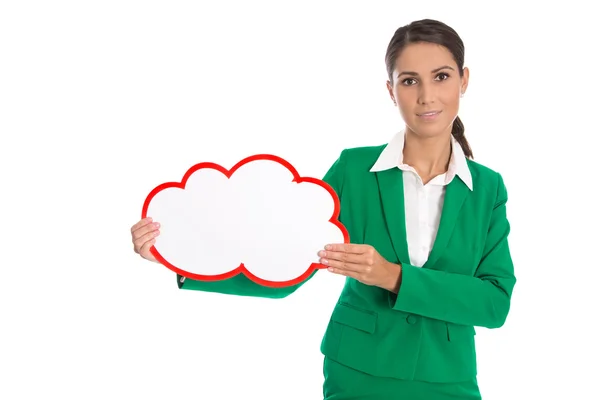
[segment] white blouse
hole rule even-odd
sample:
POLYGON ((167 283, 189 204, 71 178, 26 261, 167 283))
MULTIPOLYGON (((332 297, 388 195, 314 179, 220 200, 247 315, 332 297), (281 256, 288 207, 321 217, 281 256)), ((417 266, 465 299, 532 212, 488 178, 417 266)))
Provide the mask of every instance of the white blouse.
POLYGON ((414 168, 403 163, 403 154, 405 135, 405 131, 401 131, 394 136, 371 169, 371 172, 381 171, 393 168, 400 168, 403 172, 407 240, 410 262, 414 266, 421 267, 427 260, 432 249, 438 229, 443 206, 446 185, 457 176, 472 190, 472 177, 463 151, 456 139, 452 136, 452 155, 447 172, 437 176, 425 185, 414 168))

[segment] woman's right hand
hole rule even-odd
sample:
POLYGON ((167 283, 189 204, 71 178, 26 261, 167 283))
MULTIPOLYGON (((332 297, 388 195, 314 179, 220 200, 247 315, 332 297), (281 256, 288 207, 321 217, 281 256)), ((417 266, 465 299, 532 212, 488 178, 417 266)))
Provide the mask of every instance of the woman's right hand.
POLYGON ((134 251, 143 258, 154 262, 158 262, 149 250, 154 244, 159 233, 160 224, 151 220, 150 216, 139 221, 131 227, 132 240, 134 247, 134 251))

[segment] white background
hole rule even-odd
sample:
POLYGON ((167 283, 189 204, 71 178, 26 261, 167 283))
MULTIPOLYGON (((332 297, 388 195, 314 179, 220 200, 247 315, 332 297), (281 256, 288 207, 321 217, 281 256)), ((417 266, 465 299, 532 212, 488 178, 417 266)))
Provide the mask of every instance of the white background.
POLYGON ((178 290, 171 270, 143 261, 133 253, 129 229, 139 218, 145 196, 157 184, 178 178, 197 161, 214 161, 228 167, 249 154, 268 152, 287 158, 304 175, 321 177, 343 148, 384 143, 403 125, 385 90, 384 53, 396 28, 418 18, 437 18, 453 26, 465 41, 472 80, 459 111, 477 160, 503 173, 509 192, 508 210, 512 225, 511 243, 518 280, 507 325, 497 330, 477 329, 480 381, 484 399, 598 398, 598 270, 597 151, 598 119, 597 26, 591 2, 512 2, 495 3, 368 1, 239 2, 121 1, 4 1, 0 7, 0 169, 1 185, 0 398, 7 399, 283 399, 321 399, 322 365, 319 343, 344 280, 324 271, 286 300, 252 299, 178 290))

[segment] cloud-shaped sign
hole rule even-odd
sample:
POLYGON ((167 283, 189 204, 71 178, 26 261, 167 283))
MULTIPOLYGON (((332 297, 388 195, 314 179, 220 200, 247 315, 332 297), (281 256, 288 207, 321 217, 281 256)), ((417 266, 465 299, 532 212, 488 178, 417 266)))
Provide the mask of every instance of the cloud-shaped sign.
POLYGON ((151 191, 143 205, 142 218, 150 217, 161 224, 160 235, 151 251, 158 261, 170 269, 190 279, 206 281, 223 280, 242 273, 255 282, 264 286, 279 287, 297 284, 309 277, 315 269, 325 268, 318 260, 317 252, 329 243, 348 243, 348 232, 337 219, 339 212, 339 200, 332 188, 320 179, 301 177, 293 166, 282 158, 271 155, 255 155, 238 162, 230 171, 215 163, 199 163, 189 169, 181 181, 161 184, 151 191))

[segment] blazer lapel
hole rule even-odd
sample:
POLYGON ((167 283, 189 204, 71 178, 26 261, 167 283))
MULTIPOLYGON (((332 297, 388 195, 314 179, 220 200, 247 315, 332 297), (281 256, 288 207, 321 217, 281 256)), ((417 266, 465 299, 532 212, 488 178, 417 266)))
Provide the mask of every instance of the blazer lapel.
POLYGON ((376 174, 384 214, 387 227, 395 253, 399 260, 406 263, 410 262, 406 237, 405 212, 404 198, 403 177, 402 171, 397 168, 376 172, 376 174))
POLYGON ((435 239, 433 248, 429 256, 427 261, 423 266, 424 268, 433 266, 438 260, 446 248, 467 195, 470 189, 456 176, 447 186, 445 196, 443 208, 437 235, 435 239))

